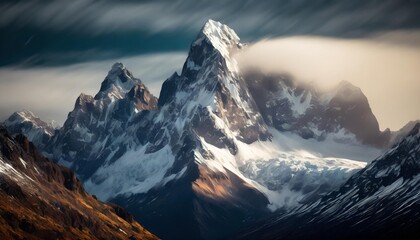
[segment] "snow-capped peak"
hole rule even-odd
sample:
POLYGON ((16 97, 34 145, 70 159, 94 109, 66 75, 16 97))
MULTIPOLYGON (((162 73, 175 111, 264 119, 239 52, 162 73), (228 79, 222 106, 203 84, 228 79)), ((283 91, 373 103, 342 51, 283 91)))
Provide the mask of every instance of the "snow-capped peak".
POLYGON ((229 56, 230 49, 234 47, 239 45, 240 38, 238 36, 235 31, 228 27, 228 26, 216 21, 209 19, 205 24, 202 29, 196 41, 193 42, 193 46, 200 45, 205 40, 221 53, 224 58, 228 58, 229 56))
POLYGON ((23 111, 18 111, 13 114, 15 116, 21 119, 23 123, 24 122, 28 122, 26 121, 30 122, 34 121, 35 117, 36 118, 33 112, 26 110, 21 110, 23 111))
POLYGON ((242 48, 242 44, 240 43, 240 39, 234 31, 226 25, 216 21, 208 20, 202 28, 197 37, 191 45, 188 57, 182 70, 181 76, 190 79, 207 78, 207 76, 211 71, 217 75, 216 71, 223 69, 223 71, 235 74, 238 72, 238 68, 236 60, 231 56, 242 48))
POLYGON ((48 128, 47 132, 52 132, 50 131, 49 131, 50 125, 46 123, 37 117, 35 115, 33 112, 26 110, 21 110, 23 111, 18 111, 13 113, 5 122, 6 127, 7 126, 14 125, 25 123, 29 123, 34 125, 35 127, 40 128, 48 128))
POLYGON ((110 73, 115 72, 121 71, 126 69, 126 68, 124 64, 120 62, 115 62, 117 63, 114 63, 110 71, 109 71, 110 73))
POLYGON ((24 110, 20 111, 14 113, 3 123, 10 133, 15 134, 21 133, 27 137, 31 142, 36 142, 38 146, 43 147, 47 143, 49 139, 54 133, 54 127, 50 124, 43 121, 39 118, 34 115, 31 111, 24 110))
POLYGON ((102 82, 100 90, 95 97, 96 100, 106 98, 121 99, 128 92, 132 89, 134 85, 141 83, 140 79, 135 78, 131 72, 127 70, 124 64, 118 62, 113 65, 104 81, 102 82))

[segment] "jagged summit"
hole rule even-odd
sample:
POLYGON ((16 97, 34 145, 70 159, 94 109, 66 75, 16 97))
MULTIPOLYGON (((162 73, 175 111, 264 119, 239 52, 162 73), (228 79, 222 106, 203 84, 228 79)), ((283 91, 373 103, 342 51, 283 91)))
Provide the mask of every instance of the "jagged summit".
POLYGON ((104 99, 119 99, 123 98, 125 94, 133 88, 136 84, 140 84, 141 80, 134 77, 132 73, 127 69, 123 63, 118 62, 113 65, 108 74, 104 80, 101 85, 100 91, 95 95, 95 100, 104 99))
POLYGON ((30 121, 36 118, 35 114, 33 112, 26 110, 20 110, 22 111, 17 111, 13 113, 10 117, 11 118, 19 118, 25 121, 30 121))
POLYGON ((40 118, 36 117, 34 113, 30 111, 26 110, 20 110, 22 111, 17 111, 12 114, 5 122, 6 127, 7 126, 14 126, 20 124, 32 125, 30 127, 41 128, 39 129, 44 128, 46 134, 52 135, 53 133, 53 127, 51 126, 47 123, 41 120, 40 118))
MULTIPOLYGON (((149 101, 157 101, 156 97, 154 97, 140 79, 134 77, 132 73, 126 68, 124 64, 120 62, 113 63, 113 65, 105 79, 102 83, 100 90, 94 99, 97 100, 111 98, 114 100, 119 99, 123 99, 127 95, 129 99, 133 100, 134 98, 139 97, 142 102, 147 105, 149 101)), ((82 94, 81 95, 82 98, 90 100, 89 96, 82 94)))
POLYGON ((39 147, 44 147, 54 133, 56 128, 50 124, 41 120, 40 118, 36 117, 34 113, 26 110, 21 110, 23 111, 18 111, 14 113, 4 122, 4 126, 8 129, 10 133, 15 134, 21 133, 28 137, 32 141, 36 142, 39 147))
POLYGON ((225 58, 229 57, 229 50, 233 47, 238 46, 240 39, 233 29, 229 28, 228 26, 216 21, 209 19, 202 28, 200 33, 197 38, 193 43, 192 46, 200 45, 205 39, 209 43, 222 54, 225 58))
POLYGON ((235 59, 231 58, 232 53, 240 50, 242 46, 240 39, 232 29, 222 23, 211 20, 208 20, 201 30, 196 39, 191 45, 188 57, 184 65, 181 75, 187 78, 197 78, 198 73, 204 68, 209 70, 210 65, 214 66, 214 70, 220 69, 220 70, 232 72, 237 72, 237 65, 235 59))
MULTIPOLYGON (((73 110, 69 114, 62 128, 58 130, 50 142, 48 149, 52 157, 61 164, 78 169, 78 174, 82 179, 89 177, 93 169, 103 162, 101 156, 109 154, 109 149, 102 153, 103 149, 109 147, 113 142, 107 139, 114 139, 118 136, 122 135, 126 132, 127 124, 137 113, 153 111, 157 109, 157 98, 153 96, 140 79, 134 77, 130 71, 121 63, 115 63, 102 83, 101 88, 97 95, 94 97, 82 93, 77 99, 73 110), (101 159, 96 162, 91 160, 87 165, 89 159, 101 159)), ((123 143, 119 146, 115 146, 114 152, 121 146, 119 153, 114 155, 113 159, 120 157, 126 147, 123 143)))
POLYGON ((354 101, 358 99, 367 99, 360 88, 347 81, 344 80, 340 82, 335 89, 335 97, 341 97, 339 98, 344 99, 347 101, 354 101))
POLYGON ((87 106, 89 104, 93 105, 94 101, 94 98, 90 95, 86 95, 88 94, 81 93, 77 99, 76 100, 74 107, 76 109, 84 108, 85 111, 87 106))
POLYGON ((124 64, 120 62, 117 62, 113 64, 111 70, 108 72, 110 73, 122 71, 126 69, 125 65, 124 64))

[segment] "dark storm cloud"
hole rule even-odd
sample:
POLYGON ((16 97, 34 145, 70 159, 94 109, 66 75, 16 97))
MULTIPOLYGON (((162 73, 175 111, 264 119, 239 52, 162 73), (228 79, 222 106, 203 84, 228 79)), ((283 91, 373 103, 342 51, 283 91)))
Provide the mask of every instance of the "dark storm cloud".
MULTIPOLYGON (((293 35, 323 35, 339 37, 358 37, 381 31, 418 28, 420 24, 420 2, 391 0, 383 1, 368 1, 364 0, 342 1, 317 0, 305 1, 300 0, 234 1, 198 1, 194 0, 174 1, 128 1, 58 0, 56 1, 8 1, 0 4, 0 16, 1 52, 0 65, 18 63, 31 56, 31 64, 61 64, 68 63, 52 58, 55 52, 65 55, 70 52, 79 51, 104 51, 108 58, 127 55, 135 55, 148 52, 187 50, 189 44, 206 20, 210 18, 224 22, 236 30, 245 41, 252 41, 263 37, 293 35)), ((72 56, 66 57, 67 61, 81 61, 79 54, 77 58, 72 56)), ((89 59, 103 59, 96 55, 86 54, 89 59)))
POLYGON ((419 1, 398 1, 394 0, 378 1, 355 0, 351 1, 298 1, 294 0, 248 1, 239 0, 233 1, 198 1, 194 0, 174 1, 126 1, 61 0, 57 1, 22 1, 6 3, 0 5, 2 16, 0 16, 0 25, 33 26, 45 29, 57 30, 70 29, 78 31, 85 31, 89 34, 100 34, 105 32, 142 30, 152 33, 179 30, 196 31, 209 17, 224 21, 234 27, 249 33, 256 31, 276 34, 317 32, 321 34, 357 34, 379 28, 401 28, 418 27, 419 23, 418 13, 419 7, 419 1))

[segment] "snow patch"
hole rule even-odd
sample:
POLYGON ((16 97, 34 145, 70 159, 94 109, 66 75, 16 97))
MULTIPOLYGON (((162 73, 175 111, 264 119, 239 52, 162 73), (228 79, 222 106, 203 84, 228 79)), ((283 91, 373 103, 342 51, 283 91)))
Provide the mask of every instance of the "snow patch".
POLYGON ((26 180, 35 181, 27 175, 16 170, 11 164, 7 163, 0 157, 0 173, 5 175, 9 177, 18 183, 28 183, 28 181, 26 180))
POLYGON ((26 170, 27 167, 27 164, 20 156, 19 159, 20 161, 26 170))
POLYGON ((169 176, 165 178, 165 175, 169 168, 173 165, 174 157, 170 148, 168 145, 157 151, 152 153, 146 153, 147 145, 139 148, 129 150, 113 164, 105 166, 101 166, 89 180, 85 184, 86 189, 91 193, 96 195, 102 200, 107 200, 118 195, 129 195, 139 193, 143 193, 160 184, 174 179, 178 176, 169 176))

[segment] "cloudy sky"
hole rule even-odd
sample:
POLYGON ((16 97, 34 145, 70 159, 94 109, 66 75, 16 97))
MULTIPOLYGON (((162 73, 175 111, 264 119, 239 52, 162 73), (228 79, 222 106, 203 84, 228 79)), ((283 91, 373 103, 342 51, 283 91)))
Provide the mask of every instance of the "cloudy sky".
POLYGON ((321 0, 207 1, 188 0, 148 1, 123 0, 119 1, 68 0, 46 1, 19 1, 13 0, 0 2, 0 122, 15 110, 28 109, 47 121, 54 119, 62 123, 80 92, 95 94, 112 63, 116 61, 123 61, 133 73, 140 78, 158 95, 161 83, 174 71, 179 71, 187 54, 189 46, 206 20, 210 18, 220 21, 234 28, 243 41, 251 43, 249 56, 261 52, 258 57, 273 69, 291 72, 299 77, 324 84, 342 80, 350 81, 361 87, 368 97, 382 128, 399 129, 406 121, 420 118, 419 98, 420 86, 419 62, 420 36, 420 0, 393 0, 373 1, 363 0, 341 1, 321 0), (397 95, 390 99, 391 92, 397 95))

